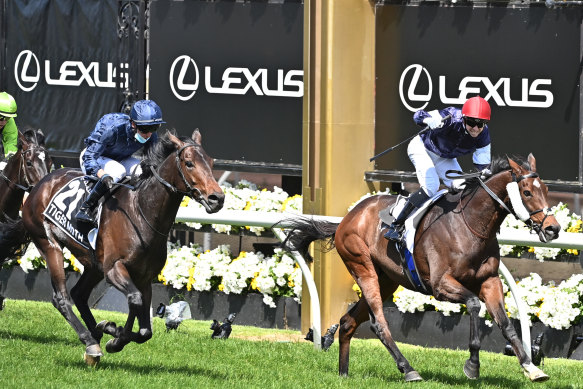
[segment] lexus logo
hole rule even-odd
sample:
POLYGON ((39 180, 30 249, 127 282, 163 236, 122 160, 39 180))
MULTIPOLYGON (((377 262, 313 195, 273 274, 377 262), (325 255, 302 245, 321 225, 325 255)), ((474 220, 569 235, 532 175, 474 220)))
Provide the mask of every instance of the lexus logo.
POLYGON ((432 95, 432 89, 433 87, 431 78, 427 69, 421 65, 417 64, 414 64, 407 67, 403 72, 400 78, 399 85, 399 93, 402 102, 407 109, 413 112, 423 109, 427 106, 432 95), (405 97, 405 88, 406 82, 408 82, 407 94, 405 97), (417 94, 421 91, 428 91, 424 94, 417 94), (423 80, 419 80, 423 74, 423 80))
POLYGON ((172 64, 170 71, 169 78, 170 85, 173 93, 177 98, 183 101, 191 99, 197 91, 199 83, 199 70, 194 60, 190 57, 186 55, 183 55, 176 58, 172 64), (185 81, 187 76, 192 77, 194 76, 194 82, 188 83, 185 81), (177 77, 175 77, 174 73, 177 68, 179 68, 177 77))
MULTIPOLYGON (((491 101, 498 106, 538 108, 550 108, 554 101, 554 95, 552 89, 552 79, 547 78, 531 79, 522 77, 518 78, 503 77, 496 79, 492 79, 486 76, 466 76, 452 86, 445 75, 438 75, 437 80, 437 94, 441 103, 447 105, 463 105, 467 99, 476 94, 484 97, 486 101, 491 101), (451 95, 446 94, 446 90, 456 91, 451 95)), ((408 110, 415 112, 426 107, 432 98, 433 90, 433 82, 428 70, 420 64, 412 64, 402 72, 399 83, 399 93, 402 103, 408 110)))
POLYGON ((18 56, 15 63, 14 73, 16 82, 21 89, 26 92, 32 91, 37 85, 40 79, 40 64, 35 54, 29 50, 22 50, 18 56))

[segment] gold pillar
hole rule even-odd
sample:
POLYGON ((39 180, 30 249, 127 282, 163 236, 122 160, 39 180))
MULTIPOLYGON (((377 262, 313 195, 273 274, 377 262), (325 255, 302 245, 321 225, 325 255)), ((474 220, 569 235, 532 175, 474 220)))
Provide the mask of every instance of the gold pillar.
MULTIPOLYGON (((334 216, 344 216, 349 206, 370 190, 364 179, 364 172, 374 166, 368 162, 374 151, 374 4, 366 0, 305 0, 304 5, 304 82, 303 129, 303 201, 304 213, 334 216)), ((356 293, 352 289, 353 281, 336 251, 321 253, 321 246, 318 242, 313 248, 314 260, 312 271, 319 293, 321 308, 321 324, 323 332, 338 320, 346 311, 349 303, 356 299, 356 293)), ((309 293, 305 287, 302 302, 302 332, 307 332, 311 322, 309 293)))

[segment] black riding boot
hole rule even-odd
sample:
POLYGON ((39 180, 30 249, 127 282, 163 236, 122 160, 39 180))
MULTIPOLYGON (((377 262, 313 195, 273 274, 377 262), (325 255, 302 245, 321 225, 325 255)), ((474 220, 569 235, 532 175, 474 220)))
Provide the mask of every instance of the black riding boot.
POLYGON ((429 197, 422 188, 416 192, 412 193, 407 200, 402 210, 389 227, 388 231, 384 235, 387 239, 396 241, 400 241, 402 238, 404 223, 407 218, 410 214, 421 206, 429 197))
POLYGON ((75 216, 76 220, 81 223, 86 223, 95 226, 97 225, 93 215, 96 206, 100 198, 107 192, 112 181, 112 176, 104 176, 95 184, 92 190, 87 198, 75 216))

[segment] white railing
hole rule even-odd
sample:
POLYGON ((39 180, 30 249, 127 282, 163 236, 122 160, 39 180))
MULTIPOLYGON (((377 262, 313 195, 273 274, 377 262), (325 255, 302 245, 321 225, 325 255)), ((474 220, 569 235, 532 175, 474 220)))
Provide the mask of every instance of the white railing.
MULTIPOLYGON (((280 228, 291 227, 285 220, 297 218, 297 214, 287 213, 223 210, 213 214, 206 213, 203 209, 196 210, 181 207, 176 217, 176 222, 194 222, 206 224, 225 224, 239 226, 251 226, 271 228, 279 240, 284 240, 285 236, 280 228), (279 228, 272 228, 277 223, 279 228)), ((542 243, 536 235, 523 230, 511 229, 502 229, 497 241, 502 244, 564 248, 583 250, 583 234, 561 232, 559 238, 549 243, 542 243)), ((320 303, 315 283, 310 271, 303 257, 295 251, 292 255, 301 268, 310 295, 312 327, 314 338, 314 345, 315 349, 321 349, 320 303)), ((530 359, 531 354, 530 329, 525 308, 521 295, 511 274, 501 261, 499 273, 505 278, 514 297, 518 309, 522 335, 522 343, 530 359)), ((321 221, 327 221, 339 223, 343 217, 338 217, 315 215, 302 215, 321 221)))

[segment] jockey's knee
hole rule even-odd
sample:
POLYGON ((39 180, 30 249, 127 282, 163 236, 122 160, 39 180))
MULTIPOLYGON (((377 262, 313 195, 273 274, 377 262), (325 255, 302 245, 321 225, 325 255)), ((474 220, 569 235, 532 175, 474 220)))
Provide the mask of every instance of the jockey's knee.
POLYGON ((427 185, 429 186, 423 187, 423 188, 428 197, 433 197, 437 192, 439 188, 439 186, 427 185))

